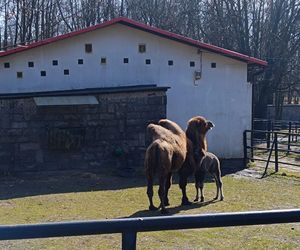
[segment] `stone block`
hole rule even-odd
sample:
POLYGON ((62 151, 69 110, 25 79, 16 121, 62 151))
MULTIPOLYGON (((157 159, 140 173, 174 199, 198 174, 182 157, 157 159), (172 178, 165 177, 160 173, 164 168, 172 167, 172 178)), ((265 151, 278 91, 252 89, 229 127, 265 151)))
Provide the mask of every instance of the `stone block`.
POLYGON ((28 123, 26 122, 12 122, 11 124, 11 128, 16 129, 20 129, 27 128, 28 127, 28 123))
POLYGON ((39 143, 34 143, 30 142, 28 143, 23 143, 19 144, 20 148, 20 151, 35 150, 41 149, 40 148, 40 147, 39 143))
POLYGON ((148 103, 150 105, 163 105, 164 103, 164 98, 161 96, 152 96, 154 97, 149 97, 148 100, 147 104, 148 103))

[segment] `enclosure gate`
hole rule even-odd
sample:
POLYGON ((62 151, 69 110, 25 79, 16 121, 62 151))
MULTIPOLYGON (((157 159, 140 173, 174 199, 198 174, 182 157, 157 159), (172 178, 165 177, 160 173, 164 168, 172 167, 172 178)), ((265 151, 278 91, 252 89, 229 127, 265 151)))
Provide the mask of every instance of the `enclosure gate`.
POLYGON ((158 231, 167 230, 190 229, 201 228, 224 227, 235 226, 258 225, 267 224, 290 223, 300 222, 300 209, 290 209, 288 210, 278 210, 260 211, 244 212, 226 213, 179 216, 171 216, 149 217, 116 219, 92 221, 80 221, 38 224, 12 225, 4 225, 0 226, 0 240, 28 239, 39 238, 73 236, 103 234, 122 233, 122 250, 132 250, 136 249, 136 244, 137 232, 158 231))

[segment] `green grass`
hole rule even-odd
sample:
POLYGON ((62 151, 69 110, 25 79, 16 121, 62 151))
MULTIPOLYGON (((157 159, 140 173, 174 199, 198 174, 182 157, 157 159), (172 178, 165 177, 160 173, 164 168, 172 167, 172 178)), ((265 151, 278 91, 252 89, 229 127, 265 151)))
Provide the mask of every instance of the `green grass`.
MULTIPOLYGON (((108 177, 101 175, 88 175, 84 177, 73 176, 56 178, 49 181, 41 179, 13 179, 9 181, 2 181, 0 197, 0 224, 38 223, 42 222, 75 220, 104 219, 126 217, 132 217, 160 215, 159 212, 149 212, 144 179, 131 179, 112 177, 108 177)), ((283 224, 281 225, 273 225, 187 230, 138 233, 137 249, 300 249, 300 224, 283 224)), ((300 177, 295 176, 291 177, 277 174, 264 179, 255 179, 227 176, 223 178, 225 200, 221 202, 212 202, 204 205, 200 203, 189 206, 179 206, 181 199, 181 193, 177 184, 172 186, 170 192, 170 201, 171 205, 169 209, 171 215, 183 214, 197 214, 221 212, 294 208, 300 208, 300 177)), ((120 249, 121 241, 121 235, 101 235, 92 236, 26 240, 0 242, 0 249, 120 249)), ((215 196, 215 183, 205 183, 205 195, 207 202, 215 196)), ((195 192, 192 182, 187 189, 190 200, 194 198, 195 192)), ((155 191, 155 203, 158 204, 157 191, 157 185, 155 191)))

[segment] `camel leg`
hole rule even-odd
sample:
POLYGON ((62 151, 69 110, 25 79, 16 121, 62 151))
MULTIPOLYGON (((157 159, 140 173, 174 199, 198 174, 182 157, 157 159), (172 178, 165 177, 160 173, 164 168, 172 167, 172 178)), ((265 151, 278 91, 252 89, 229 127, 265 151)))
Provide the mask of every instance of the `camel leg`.
POLYGON ((223 191, 223 186, 222 188, 223 184, 221 178, 221 177, 219 174, 214 176, 215 178, 216 183, 217 191, 216 197, 213 199, 217 200, 219 196, 219 192, 220 194, 220 198, 221 202, 224 198, 223 191))
POLYGON ((168 192, 171 186, 172 180, 172 173, 169 173, 167 176, 165 184, 165 197, 164 202, 165 206, 169 206, 170 205, 169 202, 168 196, 168 192))
POLYGON ((220 200, 223 201, 224 200, 223 189, 223 184, 221 178, 221 177, 218 178, 218 182, 220 193, 220 200))
POLYGON ((195 177, 195 182, 196 196, 194 202, 200 201, 199 200, 199 187, 198 187, 196 178, 195 177))
POLYGON ((205 171, 201 171, 197 173, 197 177, 196 179, 198 188, 200 188, 200 195, 201 193, 200 200, 202 202, 204 202, 204 195, 203 191, 204 183, 205 175, 205 171))
POLYGON ((216 195, 214 198, 214 200, 217 200, 219 196, 219 182, 217 176, 214 176, 215 182, 216 182, 216 186, 217 190, 216 195))
POLYGON ((163 177, 160 177, 159 182, 159 188, 158 193, 161 203, 161 213, 164 214, 168 213, 167 209, 165 207, 165 189, 166 183, 166 179, 163 175, 163 177))
POLYGON ((191 203, 188 199, 186 192, 187 178, 188 177, 182 174, 180 174, 179 184, 180 188, 182 191, 182 201, 181 205, 191 205, 191 203))
POLYGON ((147 189, 147 193, 150 205, 149 206, 149 210, 157 210, 158 208, 153 205, 153 180, 152 178, 148 178, 147 189))

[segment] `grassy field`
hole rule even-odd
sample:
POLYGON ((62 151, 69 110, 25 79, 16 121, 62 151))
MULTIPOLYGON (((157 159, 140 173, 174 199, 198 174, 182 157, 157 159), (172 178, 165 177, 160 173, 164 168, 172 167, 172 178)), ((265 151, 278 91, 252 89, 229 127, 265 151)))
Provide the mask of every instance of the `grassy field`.
MULTIPOLYGON (((58 221, 149 216, 159 215, 159 212, 147 212, 148 202, 146 194, 145 182, 144 178, 122 178, 93 173, 64 172, 59 174, 41 175, 13 178, 2 178, 0 184, 0 224, 33 223, 58 221)), ((201 214, 205 213, 256 210, 294 208, 300 208, 300 176, 289 176, 273 175, 263 179, 247 178, 229 175, 223 177, 225 200, 221 202, 215 202, 211 200, 215 194, 215 183, 206 183, 205 187, 206 203, 196 203, 191 206, 180 206, 181 194, 177 184, 171 187, 170 196, 170 215, 185 214, 201 214)), ((205 229, 138 233, 137 249, 275 249, 300 249, 300 224, 291 224, 205 229)), ((121 241, 121 235, 101 235, 97 236, 71 237, 30 240, 6 241, 0 242, 0 249, 120 249, 121 241)), ((194 185, 191 182, 188 186, 188 193, 191 200, 195 197, 194 185)), ((155 202, 158 204, 157 194, 155 202)))

